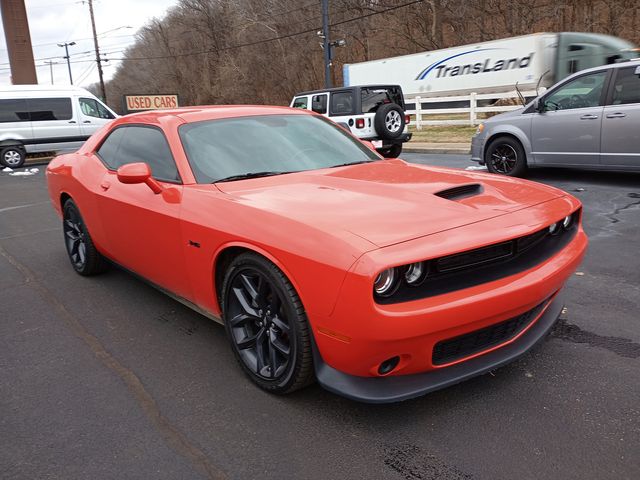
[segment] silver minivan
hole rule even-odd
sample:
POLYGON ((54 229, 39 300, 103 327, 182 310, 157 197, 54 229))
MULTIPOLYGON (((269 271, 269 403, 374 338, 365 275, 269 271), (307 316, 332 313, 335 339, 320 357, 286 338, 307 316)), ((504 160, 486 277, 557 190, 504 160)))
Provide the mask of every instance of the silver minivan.
POLYGON ((490 172, 514 176, 523 175, 528 167, 535 166, 575 167, 592 169, 640 171, 640 61, 634 60, 590 69, 579 72, 561 81, 523 108, 491 117, 479 126, 471 146, 472 160, 487 166, 490 172))
POLYGON ((27 153, 73 151, 78 149, 87 138, 117 116, 114 112, 88 91, 77 87, 25 85, 0 86, 0 162, 4 167, 17 168, 23 165, 27 153))

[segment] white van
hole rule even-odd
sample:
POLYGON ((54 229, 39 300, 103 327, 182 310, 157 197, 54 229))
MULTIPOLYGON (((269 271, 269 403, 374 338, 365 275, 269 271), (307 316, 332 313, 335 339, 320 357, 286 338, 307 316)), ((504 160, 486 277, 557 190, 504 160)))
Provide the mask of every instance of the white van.
POLYGON ((114 112, 88 91, 79 87, 65 86, 17 85, 13 86, 0 86, 0 163, 6 167, 17 168, 23 165, 27 153, 75 151, 96 131, 117 116, 114 112))

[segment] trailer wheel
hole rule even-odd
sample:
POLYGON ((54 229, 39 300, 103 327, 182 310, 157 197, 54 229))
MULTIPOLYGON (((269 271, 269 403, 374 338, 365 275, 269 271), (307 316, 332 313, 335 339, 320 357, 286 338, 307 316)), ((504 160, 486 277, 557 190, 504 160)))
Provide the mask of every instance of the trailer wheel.
POLYGON ((509 136, 500 136, 491 141, 485 152, 484 158, 486 166, 491 173, 500 174, 510 176, 524 176, 527 170, 527 161, 525 152, 520 142, 514 138, 509 136))

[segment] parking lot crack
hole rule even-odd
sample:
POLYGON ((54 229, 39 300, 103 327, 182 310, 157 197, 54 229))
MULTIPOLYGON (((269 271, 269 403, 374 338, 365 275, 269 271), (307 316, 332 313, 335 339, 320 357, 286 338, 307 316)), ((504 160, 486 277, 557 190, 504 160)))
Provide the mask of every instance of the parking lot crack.
MULTIPOLYGON (((620 207, 616 208, 613 212, 606 214, 606 217, 613 223, 617 223, 621 221, 618 216, 621 212, 629 209, 635 206, 640 205, 640 200, 637 201, 629 202, 620 207)), ((634 193, 629 193, 627 196, 630 198, 638 198, 638 194, 634 193)))
POLYGON ((37 277, 31 270, 10 254, 0 245, 0 254, 22 274, 26 280, 55 311, 64 322, 72 333, 87 345, 102 364, 114 372, 124 383, 150 422, 158 431, 169 448, 189 461, 196 470, 208 478, 214 480, 220 480, 228 478, 223 471, 211 463, 204 453, 194 444, 174 425, 163 415, 155 400, 146 389, 138 376, 107 351, 98 338, 89 332, 78 319, 37 277))
POLYGON ((588 331, 582 330, 579 326, 569 323, 564 319, 559 319, 551 332, 552 337, 571 342, 573 343, 586 344, 592 347, 598 347, 606 349, 622 357, 634 359, 640 358, 640 343, 636 343, 629 339, 611 336, 602 336, 588 331))

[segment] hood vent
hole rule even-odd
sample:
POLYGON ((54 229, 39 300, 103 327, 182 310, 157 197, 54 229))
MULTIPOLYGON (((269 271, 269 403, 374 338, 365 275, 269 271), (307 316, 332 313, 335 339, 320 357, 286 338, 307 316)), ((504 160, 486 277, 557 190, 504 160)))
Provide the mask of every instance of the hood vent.
POLYGON ((482 185, 478 184, 467 184, 450 188, 434 193, 436 196, 450 200, 461 200, 461 199, 481 194, 483 191, 482 185))

